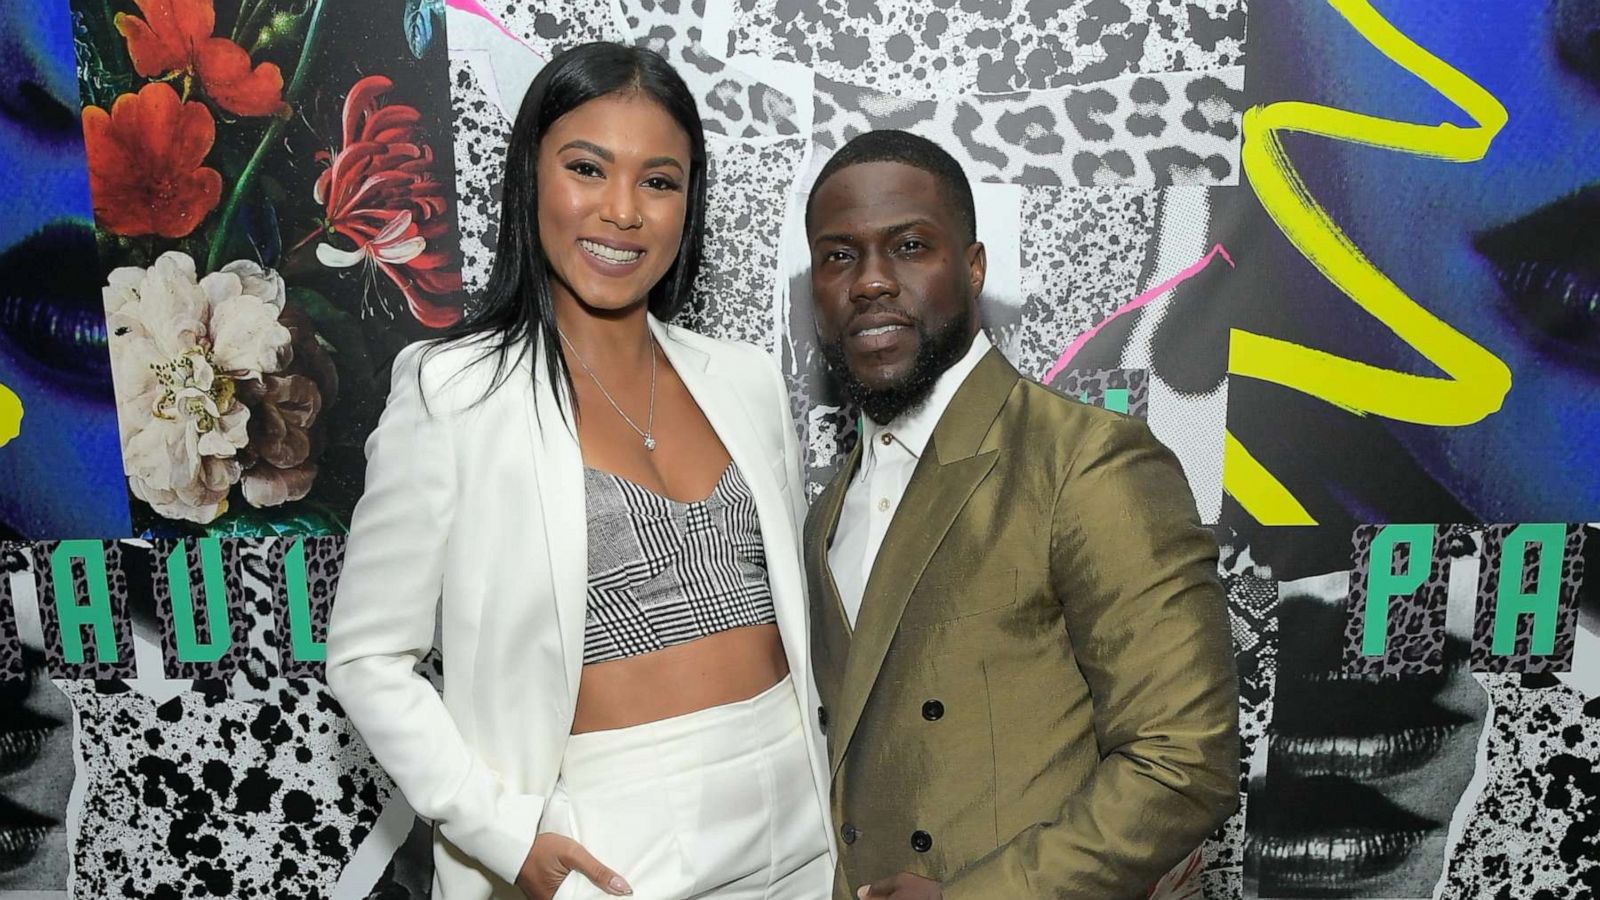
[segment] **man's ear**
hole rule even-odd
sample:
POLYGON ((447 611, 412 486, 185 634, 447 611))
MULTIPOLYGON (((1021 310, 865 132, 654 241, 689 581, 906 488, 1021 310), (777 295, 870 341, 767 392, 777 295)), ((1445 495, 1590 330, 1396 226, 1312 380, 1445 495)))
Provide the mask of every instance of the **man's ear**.
POLYGON ((982 292, 985 283, 987 266, 986 249, 981 242, 973 242, 967 249, 966 253, 972 297, 977 298, 982 292))

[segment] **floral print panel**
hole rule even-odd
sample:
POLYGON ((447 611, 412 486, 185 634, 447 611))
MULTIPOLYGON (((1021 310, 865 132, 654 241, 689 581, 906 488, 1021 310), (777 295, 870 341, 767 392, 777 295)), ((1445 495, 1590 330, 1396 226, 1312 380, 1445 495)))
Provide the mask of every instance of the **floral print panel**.
POLYGON ((390 361, 401 346, 454 326, 465 312, 456 219, 443 6, 438 0, 382 0, 357 4, 318 0, 73 0, 73 15, 82 115, 121 451, 134 533, 150 537, 342 534, 361 489, 364 441, 385 401, 390 361))

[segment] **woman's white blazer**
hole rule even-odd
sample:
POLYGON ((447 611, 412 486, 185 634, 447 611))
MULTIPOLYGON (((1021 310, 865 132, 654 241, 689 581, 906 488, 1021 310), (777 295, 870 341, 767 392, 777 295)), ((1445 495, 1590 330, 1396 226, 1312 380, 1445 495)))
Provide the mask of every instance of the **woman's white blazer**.
MULTIPOLYGON (((479 405, 493 366, 471 364, 480 347, 448 347, 423 357, 415 343, 396 357, 387 406, 367 443, 366 490, 356 506, 327 636, 327 681, 357 730, 414 809, 435 824, 435 899, 521 898, 512 883, 538 831, 565 831, 563 793, 553 794, 574 713, 583 656, 587 571, 587 534, 581 452, 569 417, 563 419, 544 365, 527 353, 503 385, 479 405), (435 644, 437 632, 444 668, 442 697, 414 667, 435 644)), ((815 709, 799 538, 805 507, 798 449, 783 378, 767 352, 662 324, 651 317, 650 330, 748 482, 758 512, 777 624, 803 712, 815 709)), ((808 714, 807 741, 819 803, 827 810, 827 785, 815 714, 808 714)), ((603 860, 627 877, 628 860, 603 860)))

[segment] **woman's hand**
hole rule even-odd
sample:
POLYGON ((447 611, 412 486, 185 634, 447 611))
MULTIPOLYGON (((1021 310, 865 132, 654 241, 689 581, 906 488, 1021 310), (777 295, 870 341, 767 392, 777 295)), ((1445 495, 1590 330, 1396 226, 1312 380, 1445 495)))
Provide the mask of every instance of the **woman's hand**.
POLYGON ((598 861, 581 845, 566 836, 548 832, 537 835, 516 879, 516 886, 531 900, 551 900, 569 872, 575 872, 588 879, 605 893, 617 896, 632 895, 632 889, 622 877, 598 861))

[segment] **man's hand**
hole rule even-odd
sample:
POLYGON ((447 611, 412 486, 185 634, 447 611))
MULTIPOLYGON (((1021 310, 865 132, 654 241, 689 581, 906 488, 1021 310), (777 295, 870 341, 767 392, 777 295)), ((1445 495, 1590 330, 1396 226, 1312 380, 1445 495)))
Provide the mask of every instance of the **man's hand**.
POLYGON ((622 877, 598 861, 581 845, 566 836, 548 832, 537 835, 516 879, 516 886, 531 900, 551 900, 570 871, 585 877, 601 890, 615 896, 632 895, 632 889, 622 877))
POLYGON ((876 881, 858 888, 857 895, 862 900, 877 900, 877 898, 893 898, 893 900, 942 900, 942 886, 940 882, 908 873, 901 873, 894 876, 876 881))

